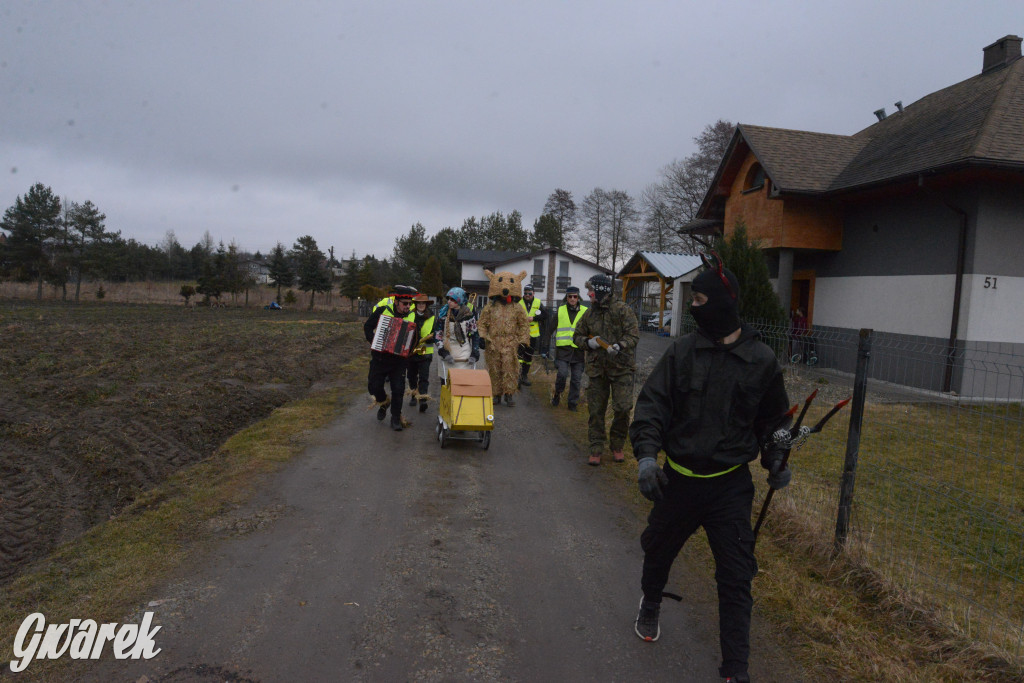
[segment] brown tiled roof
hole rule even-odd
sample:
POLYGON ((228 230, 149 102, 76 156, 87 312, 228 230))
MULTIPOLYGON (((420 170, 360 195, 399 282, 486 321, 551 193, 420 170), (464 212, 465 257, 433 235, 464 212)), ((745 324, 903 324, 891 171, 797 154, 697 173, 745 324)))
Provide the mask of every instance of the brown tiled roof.
POLYGON ((938 168, 971 162, 1024 164, 1024 59, 1018 59, 1005 67, 981 74, 931 94, 855 135, 854 138, 867 140, 863 148, 832 182, 830 190, 848 189, 906 176, 938 168))
MULTIPOLYGON (((845 136, 740 124, 736 135, 750 147, 778 191, 785 193, 826 193, 849 190, 937 169, 971 163, 980 164, 1024 166, 1024 58, 1019 58, 1005 66, 976 76, 929 95, 852 136, 845 136)), ((729 166, 724 159, 718 176, 729 166)))
POLYGON ((827 191, 834 180, 868 141, 846 136, 739 124, 738 128, 774 185, 783 191, 814 192, 827 191))

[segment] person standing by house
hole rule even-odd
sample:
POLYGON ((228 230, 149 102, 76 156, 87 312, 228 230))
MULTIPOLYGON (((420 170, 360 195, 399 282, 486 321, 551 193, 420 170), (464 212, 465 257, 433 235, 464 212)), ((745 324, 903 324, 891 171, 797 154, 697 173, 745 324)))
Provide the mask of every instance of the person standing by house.
POLYGON ((435 344, 434 331, 435 316, 430 308, 430 299, 425 293, 418 293, 412 299, 413 309, 405 319, 408 322, 412 322, 416 325, 417 335, 417 343, 408 360, 408 380, 410 391, 409 407, 419 405, 419 412, 426 412, 428 403, 429 379, 429 372, 434 353, 435 344))
POLYGON ((581 383, 584 366, 584 351, 575 344, 573 340, 577 324, 588 308, 580 304, 580 292, 578 287, 571 286, 566 289, 565 303, 558 307, 556 317, 555 343, 556 347, 555 358, 557 371, 551 405, 556 408, 560 402, 560 397, 569 379, 569 389, 567 399, 567 409, 575 412, 579 400, 581 383))
POLYGON ((540 340, 540 324, 547 312, 539 300, 535 298, 533 284, 525 284, 519 304, 525 309, 530 322, 529 334, 530 339, 528 344, 520 344, 517 351, 518 360, 520 365, 520 375, 519 382, 520 386, 530 386, 529 373, 533 359, 539 352, 540 340))
POLYGON ((660 635, 659 609, 671 566, 685 542, 699 527, 703 527, 715 559, 722 661, 719 672, 727 681, 748 682, 749 630, 752 606, 751 581, 755 574, 754 537, 750 522, 754 489, 748 463, 761 453, 761 464, 769 471, 768 482, 775 490, 788 485, 791 474, 782 462, 784 452, 773 445, 772 433, 788 425, 788 400, 780 366, 772 349, 760 341, 758 332, 740 322, 738 311, 740 290, 736 277, 717 262, 715 268, 704 271, 693 280, 691 313, 699 329, 676 340, 660 359, 640 391, 629 432, 638 467, 638 484, 642 495, 655 502, 640 540, 644 555, 641 583, 643 596, 635 623, 635 632, 644 641, 656 641, 660 635), (663 449, 667 455, 664 469, 657 466, 657 455, 663 449))
MULTIPOLYGON (((372 350, 368 378, 368 390, 377 402, 377 419, 383 422, 390 406, 392 430, 399 431, 403 430, 402 407, 408 362, 407 358, 382 351, 372 350), (391 394, 390 399, 385 390, 385 383, 390 385, 391 394)), ((409 315, 411 299, 416 292, 415 288, 402 285, 397 285, 393 294, 382 304, 376 306, 364 324, 364 332, 367 342, 372 342, 378 326, 383 318, 389 317, 404 319, 409 315)))
POLYGON ((793 312, 791 319, 791 330, 790 328, 791 342, 790 354, 792 361, 797 362, 806 355, 806 336, 808 332, 808 322, 802 308, 798 307, 793 312))
POLYGON ((589 379, 587 398, 589 414, 588 431, 590 450, 588 465, 599 466, 607 438, 615 463, 624 461, 623 447, 628 434, 630 414, 633 402, 633 390, 635 370, 635 351, 639 338, 638 322, 634 312, 622 301, 613 295, 613 280, 607 275, 599 274, 592 277, 587 283, 593 305, 582 314, 574 332, 573 341, 577 347, 585 349, 585 370, 589 379), (605 416, 610 396, 614 417, 606 438, 605 427, 605 416))

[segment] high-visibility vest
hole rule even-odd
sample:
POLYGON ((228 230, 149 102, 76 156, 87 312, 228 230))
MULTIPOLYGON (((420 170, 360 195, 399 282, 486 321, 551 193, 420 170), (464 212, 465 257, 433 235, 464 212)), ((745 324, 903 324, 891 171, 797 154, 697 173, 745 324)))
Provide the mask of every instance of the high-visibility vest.
POLYGON ((389 298, 383 299, 374 306, 373 311, 383 307, 384 311, 382 312, 381 317, 395 317, 394 306, 394 301, 389 298))
MULTIPOLYGON (((432 315, 424 321, 419 332, 419 339, 416 339, 417 343, 424 338, 429 338, 433 336, 433 329, 436 316, 432 315)), ((416 355, 426 355, 434 353, 434 344, 429 341, 423 345, 422 350, 417 352, 416 355)), ((415 311, 411 311, 409 315, 404 318, 405 321, 415 323, 415 311)))
POLYGON ((576 344, 572 341, 576 327, 587 307, 581 304, 578 312, 574 320, 570 322, 567 304, 559 306, 557 316, 557 325, 555 333, 556 346, 570 346, 574 348, 578 348, 576 344))
POLYGON ((540 333, 539 324, 536 320, 535 314, 540 308, 540 301, 535 297, 532 301, 530 306, 528 307, 524 299, 520 299, 519 303, 525 309, 530 320, 530 337, 539 337, 540 333))

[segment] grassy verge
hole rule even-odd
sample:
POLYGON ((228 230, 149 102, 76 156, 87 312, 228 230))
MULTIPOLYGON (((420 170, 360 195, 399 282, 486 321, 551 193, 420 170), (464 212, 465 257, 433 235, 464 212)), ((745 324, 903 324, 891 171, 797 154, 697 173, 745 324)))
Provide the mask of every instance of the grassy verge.
MULTIPOLYGON (((811 679, 854 681, 1024 681, 1024 669, 988 641, 977 640, 942 614, 942 610, 877 571, 857 553, 837 558, 831 553, 831 534, 835 519, 835 501, 846 431, 833 425, 817 442, 811 442, 794 457, 794 485, 774 499, 768 523, 762 528, 757 550, 760 572, 754 586, 757 618, 767 620, 777 639, 776 648, 800 662, 811 679)), ((631 457, 624 467, 608 468, 612 485, 627 504, 647 508, 635 484, 636 469, 631 457)), ((578 412, 549 409, 560 428, 587 452, 587 410, 583 404, 578 412)), ((858 500, 880 517, 899 517, 900 511, 889 508, 880 487, 868 481, 858 482, 858 500)), ((695 538, 683 549, 689 561, 710 566, 712 559, 704 539, 695 538)), ((534 373, 531 391, 547 405, 555 374, 534 373)), ((1019 500, 1019 495, 1003 485, 987 489, 979 476, 979 489, 996 501, 1019 500)), ((894 429, 938 429, 933 412, 927 408, 916 418, 922 425, 896 425, 894 429)), ((933 561, 949 560, 948 539, 939 538, 926 549, 933 561)), ((756 476, 755 510, 759 510, 766 488, 763 477, 756 476)), ((863 449, 881 449, 875 435, 866 435, 863 449)), ((908 450, 919 444, 905 437, 892 440, 908 450)), ((888 456, 895 461, 905 458, 899 451, 888 456)), ((860 519, 859 525, 871 524, 871 520, 860 519)))
MULTIPOLYGON (((304 449, 308 433, 327 424, 353 392, 336 386, 360 386, 355 377, 365 371, 365 360, 361 355, 345 367, 336 385, 274 410, 269 417, 233 435, 210 459, 173 474, 162 484, 138 496, 134 503, 108 522, 99 525, 31 567, 0 592, 0 661, 5 669, 12 658, 14 634, 26 616, 36 611, 44 614, 48 623, 64 623, 73 618, 90 618, 98 622, 124 621, 148 593, 201 551, 216 536, 214 520, 248 500, 261 480, 304 449)), ((34 662, 22 676, 58 680, 70 660, 34 662)))

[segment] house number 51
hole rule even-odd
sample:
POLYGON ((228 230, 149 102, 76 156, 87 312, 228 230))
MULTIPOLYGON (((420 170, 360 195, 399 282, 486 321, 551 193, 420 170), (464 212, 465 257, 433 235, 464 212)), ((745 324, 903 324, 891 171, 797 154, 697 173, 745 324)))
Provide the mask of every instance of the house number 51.
POLYGON ((997 277, 985 277, 984 282, 984 289, 997 289, 997 277))

